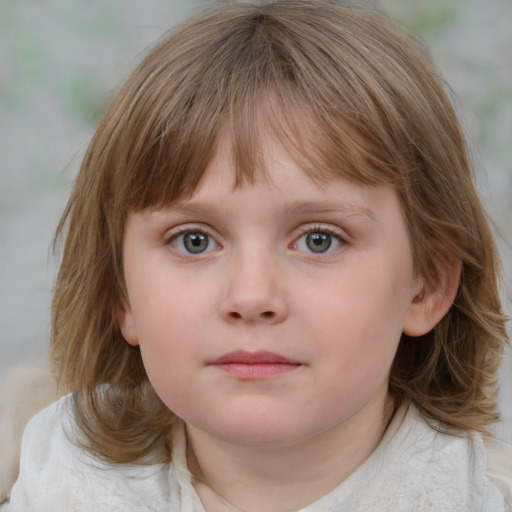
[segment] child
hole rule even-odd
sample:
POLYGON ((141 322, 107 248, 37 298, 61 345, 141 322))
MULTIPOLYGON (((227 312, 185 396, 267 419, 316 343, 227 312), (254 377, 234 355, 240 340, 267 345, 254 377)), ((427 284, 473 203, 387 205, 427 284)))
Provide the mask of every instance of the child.
POLYGON ((488 222, 475 191, 463 135, 433 64, 420 44, 378 13, 326 0, 279 0, 261 5, 226 3, 192 20, 165 37, 130 76, 106 112, 88 150, 57 233, 67 232, 53 306, 52 357, 67 395, 31 420, 24 435, 19 479, 13 488, 9 511, 167 511, 178 512, 505 511, 512 507, 512 448, 490 437, 489 427, 496 419, 494 379, 506 338, 496 284, 498 261, 488 222))

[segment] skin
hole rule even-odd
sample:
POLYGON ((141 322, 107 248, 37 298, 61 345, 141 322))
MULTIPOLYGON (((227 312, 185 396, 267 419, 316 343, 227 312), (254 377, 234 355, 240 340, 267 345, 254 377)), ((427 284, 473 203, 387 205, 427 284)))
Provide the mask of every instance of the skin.
POLYGON ((403 331, 413 336, 428 332, 450 307, 450 295, 438 293, 414 273, 410 241, 397 197, 390 187, 365 187, 337 178, 325 185, 314 184, 282 148, 267 141, 265 148, 267 172, 253 183, 234 189, 233 168, 228 139, 223 140, 196 193, 165 210, 131 213, 127 221, 123 248, 127 298, 117 315, 126 342, 139 346, 150 381, 165 404, 186 423, 189 442, 189 464, 193 473, 216 492, 217 498, 206 495, 200 484, 197 488, 209 511, 221 507, 214 499, 224 500, 243 511, 283 512, 305 507, 339 484, 371 454, 381 438, 392 413, 388 391, 389 371, 403 331), (251 353, 271 350, 294 364, 271 376, 240 378, 211 363, 236 349, 251 353), (310 236, 325 238, 319 253, 310 236), (190 253, 193 238, 202 252, 190 253))

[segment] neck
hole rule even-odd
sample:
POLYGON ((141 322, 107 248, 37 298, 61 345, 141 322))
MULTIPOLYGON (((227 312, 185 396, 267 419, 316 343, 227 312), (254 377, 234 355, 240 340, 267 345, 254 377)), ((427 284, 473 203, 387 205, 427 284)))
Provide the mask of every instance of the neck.
MULTIPOLYGON (((219 510, 219 502, 226 502, 242 512, 287 512, 301 509, 317 500, 345 480, 373 451, 379 443, 393 413, 391 404, 380 403, 381 407, 365 408, 343 423, 311 439, 288 446, 268 448, 236 445, 214 438, 200 430, 187 426, 189 443, 187 455, 191 472, 198 480, 213 490, 214 494, 206 492, 208 488, 201 485, 195 486, 207 512, 219 510)), ((233 510, 227 506, 222 510, 233 510)))

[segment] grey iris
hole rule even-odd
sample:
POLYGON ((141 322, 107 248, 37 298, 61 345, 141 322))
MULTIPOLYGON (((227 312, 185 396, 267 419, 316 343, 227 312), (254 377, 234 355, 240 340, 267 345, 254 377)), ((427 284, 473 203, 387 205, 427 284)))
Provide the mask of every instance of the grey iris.
POLYGON ((184 234, 183 241, 184 245, 187 251, 191 253, 199 253, 203 252, 208 248, 209 242, 209 238, 206 234, 199 232, 193 232, 184 234))
POLYGON ((306 244, 309 249, 313 252, 317 253, 321 253, 326 251, 330 248, 332 241, 331 235, 327 233, 317 232, 309 233, 306 237, 306 244))

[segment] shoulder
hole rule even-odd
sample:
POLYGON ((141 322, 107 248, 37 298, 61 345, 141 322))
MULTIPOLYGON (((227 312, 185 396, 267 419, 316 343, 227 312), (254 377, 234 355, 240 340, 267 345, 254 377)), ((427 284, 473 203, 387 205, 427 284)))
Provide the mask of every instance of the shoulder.
POLYGON ((65 396, 53 403, 49 406, 38 413, 28 422, 23 435, 22 444, 22 449, 20 465, 22 466, 29 461, 31 465, 30 469, 40 470, 49 461, 52 463, 61 458, 65 458, 67 452, 54 449, 64 447, 66 444, 70 444, 64 433, 65 425, 70 423, 70 412, 71 403, 70 396, 65 396))
POLYGON ((36 512, 49 510, 90 511, 117 511, 132 509, 145 511, 162 510, 167 504, 168 496, 167 471, 165 465, 119 465, 102 461, 96 458, 80 445, 78 429, 73 416, 72 398, 68 394, 39 413, 28 423, 23 436, 19 477, 12 490, 9 511, 15 512, 29 510, 36 512))
POLYGON ((506 510, 512 511, 512 445, 494 438, 487 438, 484 442, 487 458, 486 475, 489 479, 500 491, 503 495, 508 508, 506 510))
MULTIPOLYGON (((55 489, 65 483, 70 484, 74 474, 73 459, 80 449, 72 443, 65 435, 65 426, 69 421, 69 410, 71 406, 71 398, 67 396, 55 402, 37 414, 28 422, 23 435, 20 459, 20 472, 17 480, 12 490, 9 510, 15 511, 36 508, 40 505, 41 510, 50 505, 51 495, 51 488, 55 489), (38 496, 36 504, 36 488, 38 496)), ((60 505, 58 499, 54 506, 60 505)))
MULTIPOLYGON (((418 437, 430 438, 430 444, 424 446, 424 461, 435 462, 430 467, 428 473, 433 482, 452 482, 452 489, 465 489, 464 494, 468 505, 468 510, 486 510, 512 512, 511 504, 512 476, 512 447, 493 438, 485 439, 478 433, 473 431, 465 432, 444 432, 437 429, 440 425, 429 424, 416 408, 412 408, 409 418, 415 435, 411 437, 417 441, 418 437)), ((459 500, 465 499, 461 493, 459 500)))
POLYGON ((18 476, 19 459, 22 435, 28 421, 39 411, 54 401, 57 397, 56 385, 46 365, 40 362, 26 363, 7 369, 4 375, 0 375, 0 501, 4 501, 9 495, 12 487, 18 476))
POLYGON ((393 510, 435 510, 439 512, 457 512, 480 511, 509 512, 510 508, 507 495, 507 483, 510 473, 510 461, 505 454, 498 460, 478 433, 450 432, 442 431, 439 425, 427 421, 416 407, 410 405, 406 413, 397 418, 399 422, 384 441, 386 445, 381 447, 381 455, 372 469, 377 488, 376 496, 391 492, 395 501, 399 493, 402 507, 396 506, 393 510), (392 481, 394 491, 386 490, 392 481))

